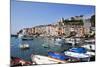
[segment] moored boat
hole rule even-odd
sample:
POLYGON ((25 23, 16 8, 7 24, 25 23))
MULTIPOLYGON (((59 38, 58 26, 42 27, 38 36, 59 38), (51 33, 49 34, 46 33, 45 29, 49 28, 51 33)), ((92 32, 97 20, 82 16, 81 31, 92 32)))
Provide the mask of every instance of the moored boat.
POLYGON ((33 40, 33 38, 22 38, 22 40, 33 40))
POLYGON ((26 35, 22 34, 18 34, 18 38, 24 40, 33 40, 33 36, 26 35))
POLYGON ((63 61, 49 57, 40 55, 32 55, 31 57, 33 62, 35 62, 37 64, 56 64, 61 63, 65 63, 67 62, 63 61))
POLYGON ((17 37, 19 36, 15 34, 11 34, 11 37, 17 37))
POLYGON ((63 38, 56 38, 55 41, 59 43, 65 43, 65 39, 63 38))
POLYGON ((65 55, 71 57, 69 58, 79 59, 77 60, 84 62, 82 61, 86 62, 90 61, 90 59, 91 55, 82 53, 77 53, 69 51, 65 51, 65 53, 64 51, 65 55))
POLYGON ((49 48, 50 47, 49 44, 45 43, 41 45, 45 48, 49 48))
POLYGON ((86 50, 88 49, 81 47, 77 47, 79 48, 72 48, 64 52, 64 53, 67 57, 68 55, 70 59, 71 58, 78 59, 78 60, 83 62, 84 60, 84 62, 92 60, 91 59, 91 57, 95 56, 93 52, 92 53, 88 51, 86 50))
POLYGON ((21 38, 25 35, 22 34, 18 34, 18 38, 21 38))
POLYGON ((65 40, 61 38, 56 38, 55 40, 54 38, 55 45, 58 46, 62 46, 65 42, 65 40))
POLYGON ((83 47, 89 50, 94 50, 95 52, 95 44, 87 44, 80 47, 83 47))
POLYGON ((29 44, 23 44, 19 45, 20 48, 23 49, 29 49, 29 44))

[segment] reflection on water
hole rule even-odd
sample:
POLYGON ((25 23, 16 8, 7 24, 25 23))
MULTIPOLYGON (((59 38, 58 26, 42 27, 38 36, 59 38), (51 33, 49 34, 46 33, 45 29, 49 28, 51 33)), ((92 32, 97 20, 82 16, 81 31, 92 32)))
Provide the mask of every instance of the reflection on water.
POLYGON ((22 41, 22 40, 17 38, 11 37, 11 56, 19 57, 26 60, 31 61, 31 54, 36 54, 43 55, 47 55, 48 50, 57 51, 55 52, 60 52, 68 48, 68 45, 63 46, 59 45, 58 46, 56 42, 55 44, 55 40, 51 38, 46 38, 40 37, 32 39, 34 40, 30 40, 26 41, 28 40, 22 41), (29 44, 30 48, 31 49, 24 50, 20 49, 19 46, 20 45, 22 44, 29 44), (49 46, 50 47, 45 48, 44 49, 43 44, 45 44, 49 46))

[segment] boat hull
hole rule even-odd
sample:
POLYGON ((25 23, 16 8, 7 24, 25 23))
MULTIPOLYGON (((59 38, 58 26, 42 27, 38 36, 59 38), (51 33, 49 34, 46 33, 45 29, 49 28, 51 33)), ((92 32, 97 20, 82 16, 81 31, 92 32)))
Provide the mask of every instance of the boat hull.
POLYGON ((67 63, 64 61, 58 60, 50 57, 38 55, 32 55, 31 58, 32 56, 32 61, 36 63, 37 64, 54 64, 63 63, 67 63))
POLYGON ((78 53, 67 51, 66 51, 64 52, 66 56, 69 56, 69 58, 77 59, 82 62, 86 62, 90 61, 90 57, 92 56, 84 53, 78 53))
POLYGON ((22 49, 29 49, 30 48, 28 44, 25 44, 18 46, 22 49))

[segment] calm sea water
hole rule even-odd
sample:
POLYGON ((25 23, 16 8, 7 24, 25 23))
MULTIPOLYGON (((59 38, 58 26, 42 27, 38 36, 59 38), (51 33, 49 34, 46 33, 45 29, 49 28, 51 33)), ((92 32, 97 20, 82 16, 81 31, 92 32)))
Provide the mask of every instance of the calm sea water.
POLYGON ((18 38, 12 37, 11 38, 11 56, 18 57, 19 57, 25 60, 30 61, 31 61, 31 54, 37 54, 47 56, 47 54, 48 50, 55 51, 55 52, 59 52, 63 51, 63 50, 68 48, 68 46, 64 46, 56 45, 55 41, 51 39, 47 38, 37 37, 39 38, 33 38, 33 40, 31 40, 25 41, 24 39, 24 41, 18 38), (23 50, 19 48, 19 44, 20 46, 22 44, 29 44, 30 46, 30 48, 26 50, 23 50), (44 44, 47 44, 51 47, 48 48, 44 48, 42 45, 44 44))

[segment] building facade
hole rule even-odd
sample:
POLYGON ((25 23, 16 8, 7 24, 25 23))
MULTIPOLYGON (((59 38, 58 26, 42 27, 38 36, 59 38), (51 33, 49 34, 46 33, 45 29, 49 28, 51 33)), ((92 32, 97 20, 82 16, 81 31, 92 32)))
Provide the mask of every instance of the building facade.
POLYGON ((65 37, 70 36, 71 32, 75 32, 77 37, 82 37, 86 34, 90 33, 91 23, 90 24, 90 19, 84 19, 84 20, 83 19, 83 16, 77 16, 73 17, 74 19, 74 20, 83 20, 84 24, 81 24, 81 21, 76 21, 78 22, 74 21, 76 22, 72 21, 69 20, 68 24, 66 24, 64 20, 66 19, 63 18, 61 19, 55 24, 41 25, 30 28, 24 28, 23 30, 23 34, 28 35, 38 35, 36 34, 43 36, 67 36, 65 37))

